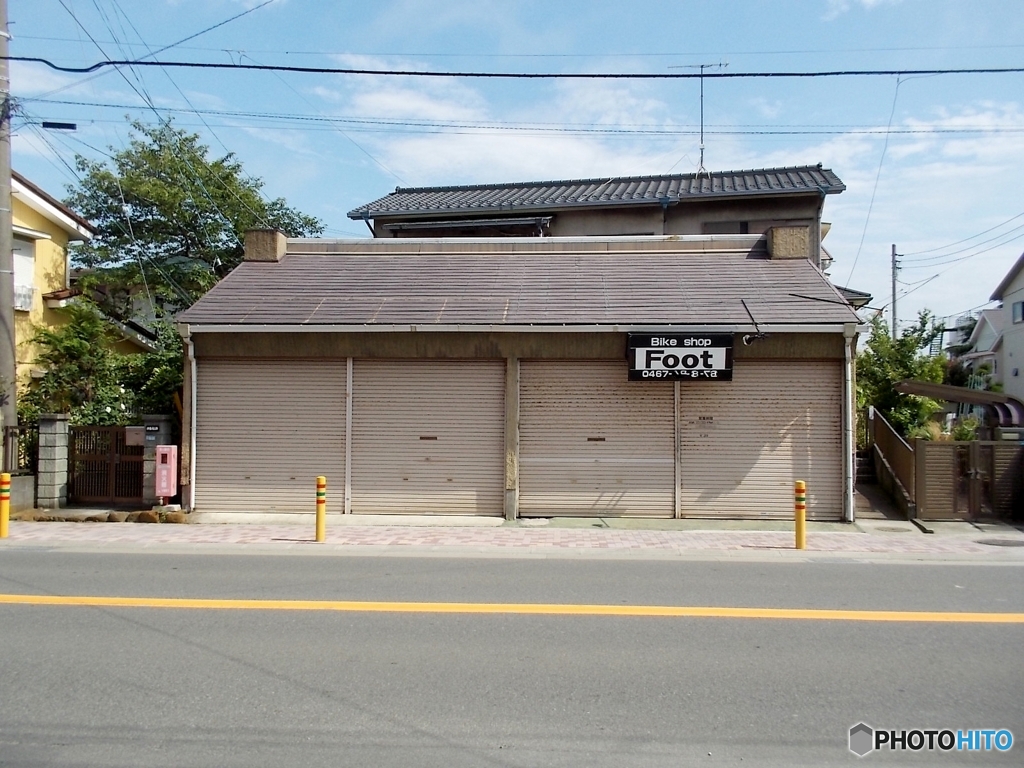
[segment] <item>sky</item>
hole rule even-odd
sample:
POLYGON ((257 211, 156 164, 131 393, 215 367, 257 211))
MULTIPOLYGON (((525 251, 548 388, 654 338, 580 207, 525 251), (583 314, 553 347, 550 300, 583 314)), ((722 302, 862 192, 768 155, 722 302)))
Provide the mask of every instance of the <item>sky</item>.
MULTIPOLYGON (((201 136, 216 157, 233 152, 248 174, 264 181, 264 192, 322 220, 328 237, 367 237, 365 224, 347 219, 346 212, 402 187, 696 172, 700 165, 700 82, 696 79, 530 79, 425 77, 142 67, 73 75, 39 63, 11 62, 13 167, 58 198, 77 182, 75 155, 101 160, 129 143, 131 119, 155 125, 167 120, 201 136), (42 121, 75 123, 75 131, 43 129, 42 121)), ((369 2, 287 0, 8 0, 12 56, 43 58, 66 68, 122 59, 433 72, 692 74, 837 71, 1024 68, 1024 14, 1019 0, 647 0, 641 4, 607 0, 376 0, 369 2)), ((901 328, 926 308, 952 325, 965 311, 995 306, 988 298, 1024 249, 1024 73, 704 79, 704 167, 721 171, 822 163, 846 182, 846 192, 828 197, 823 218, 833 224, 824 244, 834 258, 832 282, 870 292, 889 320, 892 245, 900 256, 896 307, 901 328)))

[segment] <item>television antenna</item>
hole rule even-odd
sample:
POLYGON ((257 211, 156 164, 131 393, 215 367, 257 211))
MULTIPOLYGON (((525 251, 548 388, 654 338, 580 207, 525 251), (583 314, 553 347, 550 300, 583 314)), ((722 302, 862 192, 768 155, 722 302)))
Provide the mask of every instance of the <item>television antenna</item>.
POLYGON ((704 162, 704 152, 705 148, 704 135, 704 80, 703 76, 706 69, 710 69, 714 68, 721 69, 728 67, 728 62, 722 61, 716 63, 692 65, 669 66, 675 69, 682 68, 699 70, 700 94, 700 139, 699 148, 700 156, 699 165, 696 176, 699 178, 702 174, 710 177, 710 174, 705 167, 704 162))

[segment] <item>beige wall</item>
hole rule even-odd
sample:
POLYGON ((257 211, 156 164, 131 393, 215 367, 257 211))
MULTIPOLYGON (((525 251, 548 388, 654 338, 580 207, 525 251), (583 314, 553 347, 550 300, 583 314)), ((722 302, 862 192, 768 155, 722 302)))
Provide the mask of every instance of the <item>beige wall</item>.
POLYGON ((1012 307, 1014 303, 1024 301, 1024 271, 1023 269, 1003 292, 1003 331, 1001 377, 1005 393, 1024 402, 1024 323, 1013 323, 1012 307))
POLYGON ((17 347, 17 374, 20 387, 25 385, 36 356, 36 349, 28 341, 34 334, 33 326, 60 327, 66 323, 66 319, 60 312, 47 308, 42 294, 65 288, 67 284, 67 258, 68 236, 63 230, 45 217, 27 206, 13 196, 12 215, 14 225, 50 234, 51 239, 35 239, 35 259, 34 292, 31 311, 15 311, 15 331, 17 347))
MULTIPOLYGON (((790 225, 817 226, 822 200, 819 195, 796 195, 786 197, 760 198, 756 197, 681 203, 663 207, 657 203, 587 208, 562 208, 554 210, 522 210, 508 215, 553 215, 548 235, 556 237, 595 236, 658 235, 672 234, 697 235, 719 232, 722 225, 746 223, 748 234, 763 234, 771 226, 790 225)), ((421 230, 396 233, 383 228, 387 222, 408 221, 404 216, 374 220, 374 233, 377 238, 404 237, 445 237, 454 234, 443 230, 421 230)))
MULTIPOLYGON (((534 333, 502 332, 486 333, 428 332, 408 333, 386 332, 363 332, 359 333, 204 333, 192 335, 197 357, 272 358, 431 358, 454 359, 517 357, 527 359, 626 359, 626 333, 534 333)), ((737 336, 733 358, 740 360, 769 359, 840 359, 844 357, 842 334, 809 333, 805 334, 775 334, 745 347, 737 336)))

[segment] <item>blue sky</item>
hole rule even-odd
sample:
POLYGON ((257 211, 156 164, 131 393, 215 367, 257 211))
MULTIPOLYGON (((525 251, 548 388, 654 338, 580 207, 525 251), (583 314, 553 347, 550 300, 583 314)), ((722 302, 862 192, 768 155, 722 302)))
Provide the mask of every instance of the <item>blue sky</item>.
MULTIPOLYGON (((329 237, 366 236, 366 229, 344 215, 352 208, 405 186, 695 172, 699 163, 699 85, 697 81, 485 80, 146 68, 72 76, 37 64, 13 63, 10 78, 21 112, 14 118, 13 166, 58 197, 72 183, 75 152, 94 158, 128 143, 127 118, 153 123, 165 118, 201 135, 216 155, 233 151, 250 174, 264 180, 266 192, 324 220, 329 237), (73 134, 41 129, 41 120, 75 122, 73 134), (156 112, 126 83, 128 79, 154 103, 156 112)), ((66 67, 141 56, 254 8, 243 16, 158 55, 163 60, 425 70, 523 72, 692 72, 695 65, 725 64, 724 72, 987 68, 1024 66, 1024 14, 1018 0, 748 0, 744 2, 411 0, 364 2, 278 0, 258 9, 259 0, 9 0, 13 56, 43 57, 66 67)), ((923 307, 947 317, 982 305, 1024 248, 1024 74, 705 80, 705 165, 710 171, 821 163, 837 172, 849 189, 826 203, 825 219, 834 225, 824 244, 836 258, 832 280, 874 293, 876 308, 889 304, 891 243, 903 256, 898 317, 909 320, 923 307)))

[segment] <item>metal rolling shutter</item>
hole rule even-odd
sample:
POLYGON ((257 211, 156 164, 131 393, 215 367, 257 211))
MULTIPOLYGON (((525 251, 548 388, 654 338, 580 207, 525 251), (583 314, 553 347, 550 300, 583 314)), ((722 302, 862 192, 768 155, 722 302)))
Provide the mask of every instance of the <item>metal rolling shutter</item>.
POLYGON ((328 477, 328 513, 341 513, 344 508, 346 361, 262 360, 258 361, 200 360, 197 365, 196 470, 196 512, 261 512, 274 513, 315 512, 315 477, 322 474, 328 477))
POLYGON ((680 418, 681 510, 682 516, 793 517, 793 481, 806 480, 808 519, 836 520, 842 517, 842 362, 739 362, 735 364, 732 383, 680 382, 680 418))
POLYGON ((521 516, 625 516, 672 517, 674 509, 674 388, 669 382, 629 382, 626 361, 522 361, 520 369, 520 448, 519 511, 521 516))
POLYGON ((355 360, 353 371, 352 467, 351 472, 352 513, 503 515, 504 499, 504 424, 505 360, 469 361, 385 361, 355 360))

